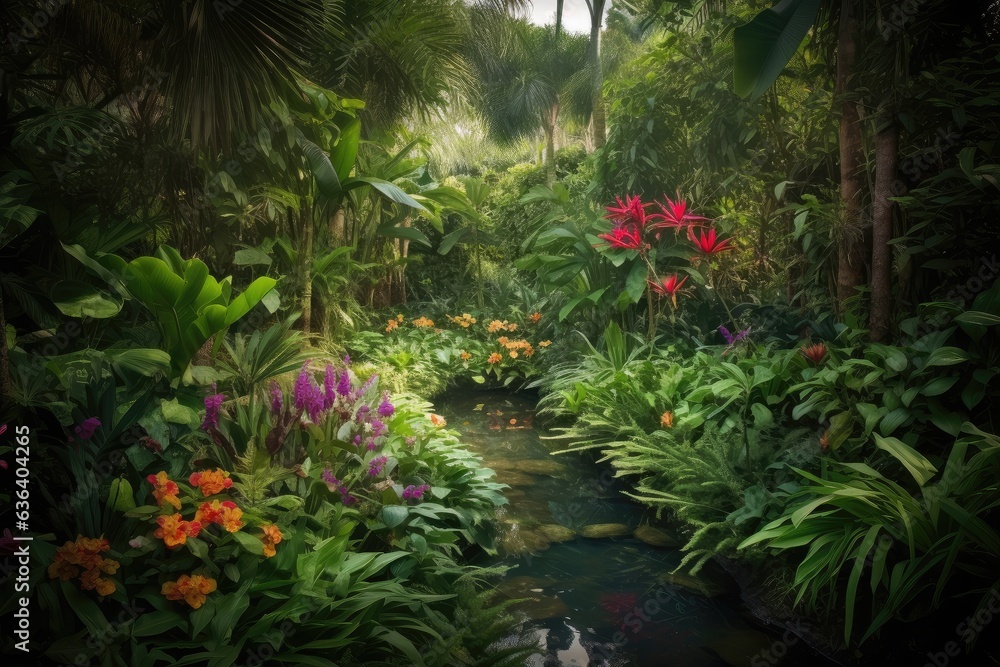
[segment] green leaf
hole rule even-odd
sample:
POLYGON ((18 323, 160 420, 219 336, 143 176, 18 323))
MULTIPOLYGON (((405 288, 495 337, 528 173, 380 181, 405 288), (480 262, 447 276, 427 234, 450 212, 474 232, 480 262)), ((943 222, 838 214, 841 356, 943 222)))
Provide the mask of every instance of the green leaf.
POLYGON ((402 524, 407 518, 409 514, 407 506, 399 505, 388 505, 383 507, 382 512, 382 520, 388 528, 395 528, 402 524))
POLYGON ((437 251, 439 254, 444 255, 448 254, 453 247, 459 242, 463 241, 471 232, 471 229, 467 227, 462 227, 455 230, 444 237, 437 251))
POLYGON ((233 538, 247 551, 255 555, 263 555, 263 543, 261 539, 241 531, 232 534, 233 538))
POLYGON ((910 473, 917 483, 921 487, 937 473, 937 468, 932 465, 928 459, 908 445, 896 438, 884 438, 875 433, 876 446, 894 456, 910 473))
POLYGON ((991 313, 976 311, 967 311, 955 317, 955 321, 961 323, 986 326, 991 326, 1000 324, 1000 317, 991 313))
POLYGON ((734 30, 734 91, 739 97, 757 99, 773 84, 786 66, 813 25, 820 5, 820 0, 783 0, 771 8, 763 11, 748 23, 734 30))
POLYGON ((272 262, 272 258, 267 254, 256 248, 244 248, 235 253, 233 263, 240 266, 255 265, 262 265, 269 266, 272 262))
POLYGON ((110 294, 87 283, 76 281, 64 280, 56 283, 50 291, 50 298, 59 310, 66 316, 78 318, 89 317, 97 319, 105 319, 113 317, 121 311, 123 302, 110 294))
POLYGON ((751 406, 751 411, 755 420, 755 426, 758 428, 764 428, 771 425, 773 422, 773 416, 771 410, 761 403, 753 403, 751 406))
POLYGON ((626 291, 630 298, 632 303, 637 303, 642 296, 646 289, 647 267, 643 262, 639 261, 634 264, 626 280, 626 291))
POLYGON ((423 245, 429 248, 431 247, 431 242, 423 232, 413 227, 391 226, 383 226, 377 231, 380 235, 392 238, 403 238, 423 245))
POLYGON ((421 211, 428 211, 425 207, 397 186, 386 180, 373 177, 354 177, 345 184, 344 189, 349 190, 367 185, 372 186, 392 201, 402 204, 421 211))
POLYGON ((132 627, 132 637, 148 637, 160 635, 165 633, 172 629, 182 627, 186 624, 186 619, 178 613, 169 611, 153 611, 155 612, 143 614, 136 619, 132 627))
POLYGON ((968 360, 969 358, 968 354, 962 350, 956 347, 942 347, 934 350, 926 359, 924 366, 926 368, 938 366, 948 366, 958 364, 968 360))

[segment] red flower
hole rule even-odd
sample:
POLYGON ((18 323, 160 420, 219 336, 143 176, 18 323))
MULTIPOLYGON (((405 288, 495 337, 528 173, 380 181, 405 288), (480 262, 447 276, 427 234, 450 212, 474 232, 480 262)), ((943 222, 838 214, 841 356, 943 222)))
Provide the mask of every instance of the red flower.
POLYGON ((676 308, 677 304, 676 296, 680 289, 689 277, 686 276, 682 279, 678 280, 678 276, 676 273, 666 277, 661 277, 657 282, 647 281, 651 290, 661 295, 670 297, 673 307, 676 308))
POLYGON ((730 244, 731 239, 717 240, 716 230, 713 228, 699 235, 692 231, 689 235, 691 240, 699 251, 705 255, 711 255, 734 249, 730 244))
POLYGON ((631 250, 639 250, 642 246, 642 241, 641 232, 637 226, 633 224, 615 226, 609 234, 602 234, 597 237, 606 240, 612 248, 626 249, 631 250))
POLYGON ((651 228, 667 227, 680 228, 688 224, 708 220, 708 218, 687 214, 687 201, 680 199, 675 202, 665 196, 666 204, 657 203, 662 213, 650 216, 650 218, 659 220, 651 228))
POLYGON ((827 354, 827 347, 822 343, 817 343, 810 346, 803 347, 800 351, 804 356, 815 364, 820 364, 825 358, 827 354))
POLYGON ((640 231, 644 228, 647 222, 648 218, 646 211, 648 204, 644 204, 639 196, 632 197, 627 195, 624 204, 619 197, 616 197, 617 207, 613 206, 605 207, 608 212, 605 218, 613 220, 617 223, 621 224, 623 223, 637 225, 640 231))

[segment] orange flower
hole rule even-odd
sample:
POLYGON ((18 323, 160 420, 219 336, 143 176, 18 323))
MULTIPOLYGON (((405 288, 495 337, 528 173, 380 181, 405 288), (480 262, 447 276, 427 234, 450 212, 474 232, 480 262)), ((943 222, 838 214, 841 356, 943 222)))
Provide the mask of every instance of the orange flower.
POLYGON ((674 416, 671 411, 667 411, 662 414, 660 422, 661 427, 668 429, 672 428, 674 423, 674 416))
POLYGON ((489 356, 488 361, 489 364, 495 364, 499 363, 502 359, 501 355, 495 352, 489 356))
POLYGON ((504 346, 508 345, 510 339, 506 336, 501 336, 501 337, 497 339, 499 344, 504 346))
POLYGON ((281 541, 283 536, 276 524, 261 525, 264 534, 261 537, 263 544, 263 554, 268 558, 273 557, 276 553, 275 545, 281 541))
POLYGON ((165 544, 169 548, 173 548, 185 544, 187 537, 196 537, 199 533, 202 527, 200 522, 196 521, 189 522, 184 520, 179 514, 173 514, 171 515, 162 515, 157 518, 157 523, 159 526, 154 533, 155 537, 163 539, 165 544))
POLYGON ((536 311, 536 312, 532 313, 528 318, 532 323, 536 323, 540 321, 541 317, 540 313, 536 311))
POLYGON ((195 514, 194 521, 203 525, 215 523, 220 525, 230 533, 236 533, 243 525, 241 519, 243 512, 233 501, 223 501, 215 500, 210 503, 206 502, 201 505, 195 514))
POLYGON ((516 323, 509 323, 507 326, 507 331, 513 332, 517 330, 518 326, 516 323))
POLYGON ((163 470, 154 475, 152 474, 147 477, 147 481, 154 486, 153 494, 158 506, 162 507, 165 502, 180 511, 181 507, 181 503, 177 496, 179 489, 176 483, 168 479, 167 473, 163 470))
POLYGON ((394 319, 389 319, 386 327, 384 332, 388 333, 398 328, 398 322, 394 319))
POLYGON ((431 423, 435 426, 439 428, 443 427, 447 424, 445 418, 441 416, 436 414, 430 413, 428 417, 431 423))
POLYGON ((506 323, 499 320, 492 320, 488 325, 488 333, 494 333, 500 330, 506 330, 506 323))
POLYGON ((404 321, 404 317, 403 314, 397 314, 396 318, 397 322, 401 322, 400 323, 404 321))
POLYGON ((176 582, 169 581, 162 584, 161 593, 169 600, 183 600, 194 609, 200 608, 206 600, 206 595, 217 590, 217 580, 199 575, 181 575, 176 582))
POLYGON ((539 347, 544 348, 549 346, 552 344, 551 340, 545 340, 538 343, 539 347))
POLYGON ((464 350, 460 353, 460 358, 464 361, 466 361, 470 359, 472 355, 466 351, 464 350))
POLYGON ((434 322, 428 318, 422 316, 413 320, 414 326, 422 328, 429 328, 434 326, 434 322))
POLYGON ((217 468, 213 471, 208 470, 201 472, 192 473, 189 479, 190 484, 195 487, 200 487, 204 497, 215 495, 232 486, 233 482, 226 471, 217 468))
POLYGON ((66 581, 79 575, 82 590, 96 590, 100 596, 107 596, 115 591, 115 585, 113 581, 100 575, 103 574, 114 574, 118 569, 120 564, 116 561, 103 558, 99 554, 110 549, 108 541, 103 538, 87 538, 79 535, 75 542, 65 542, 63 546, 57 549, 54 560, 47 569, 49 577, 66 581))
POLYGON ((519 353, 513 350, 510 350, 509 352, 509 356, 512 358, 517 358, 519 353))

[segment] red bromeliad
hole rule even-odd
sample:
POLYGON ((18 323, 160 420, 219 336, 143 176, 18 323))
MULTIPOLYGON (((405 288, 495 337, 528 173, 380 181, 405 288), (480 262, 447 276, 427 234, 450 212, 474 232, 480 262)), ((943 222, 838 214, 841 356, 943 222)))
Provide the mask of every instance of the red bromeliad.
POLYGON ((643 245, 641 229, 633 224, 625 224, 623 225, 617 225, 607 234, 598 235, 599 238, 607 241, 612 248, 622 249, 637 250, 641 249, 643 245))
POLYGON ((707 232, 700 234, 694 232, 690 232, 689 236, 698 251, 705 255, 711 255, 734 249, 730 239, 717 239, 717 234, 714 228, 710 228, 707 232))
POLYGON ((670 297, 673 307, 676 308, 677 304, 676 296, 680 289, 688 278, 687 276, 682 279, 678 280, 678 276, 676 273, 669 276, 659 278, 657 282, 647 281, 651 290, 661 295, 670 297))
POLYGON ((803 355, 813 363, 818 365, 822 363, 827 354, 827 347, 822 343, 816 343, 809 346, 803 346, 800 350, 803 355))
POLYGON ((687 203, 684 199, 679 199, 675 202, 665 196, 666 204, 661 203, 657 203, 661 211, 661 214, 654 214, 648 217, 658 220, 650 228, 658 228, 663 227, 679 229, 691 224, 701 222, 709 219, 704 217, 691 215, 687 213, 687 203))
POLYGON ((605 208, 608 212, 605 218, 615 221, 617 225, 632 224, 637 226, 640 232, 643 230, 649 218, 646 212, 646 208, 649 204, 644 204, 639 196, 633 197, 627 195, 624 203, 620 197, 616 197, 618 206, 609 206, 605 208))

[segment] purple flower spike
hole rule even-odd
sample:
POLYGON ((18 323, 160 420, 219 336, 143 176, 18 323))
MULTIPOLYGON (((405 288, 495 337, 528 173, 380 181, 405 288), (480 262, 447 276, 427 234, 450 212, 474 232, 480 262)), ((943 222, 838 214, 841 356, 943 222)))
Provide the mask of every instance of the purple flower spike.
MULTIPOLYGON (((75 427, 74 431, 79 438, 83 440, 88 440, 93 436, 97 428, 102 425, 101 421, 95 417, 91 417, 86 419, 75 427)), ((208 405, 208 399, 206 399, 206 408, 208 405)))
POLYGON ((270 404, 271 413, 275 415, 279 414, 284 406, 283 401, 283 394, 281 389, 277 382, 272 381, 270 386, 271 406, 270 404))
POLYGON ((337 392, 340 396, 347 397, 350 393, 352 388, 349 371, 345 370, 341 373, 337 387, 337 392))
POLYGON ((378 412, 380 416, 387 418, 393 415, 395 410, 394 406, 389 400, 389 396, 388 392, 385 392, 381 402, 378 407, 378 412))
POLYGON ((206 411, 205 420, 201 426, 201 430, 218 429, 218 414, 225 397, 222 393, 217 393, 216 384, 212 383, 212 394, 208 395, 204 400, 206 411))
POLYGON ((329 409, 333 404, 336 398, 335 383, 335 371, 331 365, 327 365, 324 374, 324 408, 329 409))

